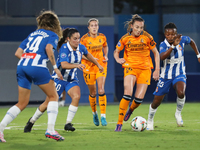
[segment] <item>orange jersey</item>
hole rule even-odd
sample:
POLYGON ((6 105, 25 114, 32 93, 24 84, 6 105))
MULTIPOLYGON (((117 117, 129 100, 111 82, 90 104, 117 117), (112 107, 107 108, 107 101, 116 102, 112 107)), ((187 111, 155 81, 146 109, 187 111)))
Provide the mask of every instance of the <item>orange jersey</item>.
MULTIPOLYGON (((98 36, 95 38, 91 37, 89 33, 83 35, 80 42, 82 44, 87 48, 88 52, 90 52, 93 56, 93 57, 98 59, 98 63, 105 68, 106 66, 107 68, 107 62, 103 62, 104 58, 103 53, 103 47, 107 46, 107 40, 105 35, 101 33, 98 33, 98 36)), ((99 70, 97 66, 93 63, 87 60, 83 59, 82 59, 81 63, 85 65, 87 67, 82 71, 86 73, 91 73, 96 74, 99 70)))
POLYGON ((143 31, 141 35, 138 37, 134 37, 129 33, 126 34, 121 38, 116 46, 117 49, 121 51, 124 49, 124 57, 123 57, 126 61, 122 66, 123 68, 132 67, 132 68, 145 69, 153 68, 153 64, 150 55, 150 50, 154 48, 156 46, 156 42, 154 41, 152 36, 145 31, 143 31))

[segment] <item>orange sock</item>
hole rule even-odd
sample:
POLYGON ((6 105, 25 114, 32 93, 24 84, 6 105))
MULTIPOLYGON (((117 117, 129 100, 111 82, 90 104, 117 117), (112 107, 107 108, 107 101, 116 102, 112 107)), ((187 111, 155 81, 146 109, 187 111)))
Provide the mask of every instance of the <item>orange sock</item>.
POLYGON ((107 99, 105 94, 101 94, 103 95, 99 95, 99 102, 100 110, 101 114, 106 114, 106 111, 107 99))
POLYGON ((137 108, 137 107, 141 105, 141 103, 136 103, 135 100, 133 100, 131 105, 130 108, 132 111, 137 108))
POLYGON ((123 120, 128 107, 130 100, 125 100, 127 99, 122 98, 119 106, 119 115, 117 124, 123 124, 123 120))
POLYGON ((91 97, 89 94, 89 100, 92 111, 92 112, 96 112, 97 108, 96 110, 96 95, 95 97, 91 97))

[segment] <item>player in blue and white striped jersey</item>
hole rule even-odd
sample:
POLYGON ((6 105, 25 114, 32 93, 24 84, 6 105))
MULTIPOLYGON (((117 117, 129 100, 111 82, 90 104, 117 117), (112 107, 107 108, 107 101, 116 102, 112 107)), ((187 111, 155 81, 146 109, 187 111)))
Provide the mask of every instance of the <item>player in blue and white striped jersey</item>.
POLYGON ((184 106, 185 102, 186 77, 185 67, 184 56, 184 46, 190 44, 190 45, 195 52, 197 56, 199 62, 200 64, 200 55, 197 47, 194 41, 194 40, 187 36, 183 36, 177 33, 177 28, 175 24, 173 23, 169 23, 165 25, 164 30, 165 39, 160 45, 160 58, 163 62, 162 63, 160 78, 157 84, 156 90, 153 94, 155 95, 153 101, 150 105, 147 124, 147 130, 154 130, 153 123, 153 119, 158 107, 161 103, 165 95, 168 93, 171 86, 172 84, 177 94, 177 106, 175 114, 176 121, 178 126, 183 126, 183 122, 181 114, 181 112, 184 106))
MULTIPOLYGON (((60 69, 64 79, 59 81, 59 77, 54 72, 52 76, 54 80, 56 87, 57 92, 59 96, 61 95, 63 91, 67 91, 66 92, 72 99, 72 101, 69 107, 68 112, 66 123, 64 127, 65 131, 66 130, 74 131, 75 129, 71 123, 78 109, 78 106, 81 94, 78 80, 77 75, 77 68, 81 70, 85 69, 85 65, 81 64, 82 55, 83 56, 95 64, 99 68, 100 72, 103 72, 103 68, 87 50, 85 46, 81 44, 80 43, 80 34, 77 29, 72 28, 70 29, 68 28, 63 31, 63 37, 58 43, 59 54, 57 62, 58 69, 60 69)), ((32 128, 33 125, 36 121, 44 112, 46 110, 47 104, 46 102, 48 98, 48 96, 46 100, 44 103, 39 106, 32 118, 30 118, 26 125, 24 129, 24 132, 30 132, 32 128)))
POLYGON ((58 39, 62 36, 62 33, 59 20, 57 16, 54 12, 50 11, 44 11, 36 18, 38 26, 38 29, 30 34, 20 45, 15 54, 16 57, 20 59, 18 63, 17 70, 18 92, 18 103, 10 108, 3 119, 0 124, 0 142, 7 142, 3 138, 3 132, 5 128, 11 121, 15 119, 20 112, 28 105, 31 91, 31 86, 32 82, 40 87, 48 97, 48 101, 46 101, 47 105, 48 122, 47 129, 44 135, 48 138, 51 138, 57 140, 64 140, 64 137, 60 136, 54 128, 57 116, 58 110, 58 95, 53 81, 46 65, 46 61, 49 59, 51 63, 54 67, 54 70, 60 79, 63 79, 60 70, 58 70, 54 56, 53 49, 57 47, 57 43, 58 39))

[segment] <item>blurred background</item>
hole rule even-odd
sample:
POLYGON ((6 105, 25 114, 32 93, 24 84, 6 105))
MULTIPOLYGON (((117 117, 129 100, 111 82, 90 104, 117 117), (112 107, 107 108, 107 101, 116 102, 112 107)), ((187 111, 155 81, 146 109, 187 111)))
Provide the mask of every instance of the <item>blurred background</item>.
MULTIPOLYGON (((27 37, 29 33, 36 30, 36 18, 41 10, 53 10, 58 16, 61 22, 62 28, 71 27, 77 28, 82 36, 88 31, 87 26, 87 21, 91 18, 95 18, 99 19, 100 24, 99 32, 106 35, 109 48, 108 74, 107 77, 105 87, 108 103, 119 102, 123 95, 123 70, 121 66, 114 61, 113 52, 118 41, 126 32, 126 28, 124 28, 124 22, 131 19, 132 15, 136 13, 140 15, 145 21, 145 30, 149 32, 154 38, 157 44, 158 49, 160 42, 164 40, 163 29, 166 23, 173 22, 177 25, 178 33, 189 36, 194 40, 200 49, 200 43, 199 39, 200 35, 200 30, 199 26, 200 22, 200 0, 0 0, 0 83, 0 105, 7 105, 16 103, 18 98, 16 75, 16 68, 18 60, 14 55, 15 52, 21 42, 27 37)), ((200 82, 200 64, 198 63, 196 55, 190 46, 185 46, 185 58, 187 77, 187 87, 186 92, 187 102, 195 102, 200 101, 200 98, 198 94, 200 82)), ((36 104, 41 103, 45 98, 45 96, 41 90, 36 86, 32 85, 30 104, 36 104)), ((80 81, 81 95, 80 103, 88 103, 88 98, 89 92, 82 76, 82 72, 78 71, 78 77, 80 81)), ((143 102, 152 102, 153 98, 153 93, 156 87, 156 82, 152 80, 143 102)), ((164 100, 166 102, 175 102, 176 98, 176 95, 172 87, 169 93, 164 100)), ((71 99, 67 96, 66 103, 70 103, 71 99)), ((123 57, 123 51, 119 54, 123 57)), ((51 65, 49 65, 51 71, 51 65)))

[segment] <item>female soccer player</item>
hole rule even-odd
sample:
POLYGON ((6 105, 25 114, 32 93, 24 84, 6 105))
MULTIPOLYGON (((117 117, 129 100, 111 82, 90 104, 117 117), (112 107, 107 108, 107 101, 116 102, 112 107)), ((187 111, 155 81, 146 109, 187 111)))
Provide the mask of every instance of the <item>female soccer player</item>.
POLYGON ((155 63, 156 67, 152 77, 156 80, 160 79, 159 78, 159 54, 157 50, 156 45, 151 35, 144 31, 144 20, 140 16, 136 14, 137 15, 133 15, 131 20, 127 21, 126 25, 129 25, 127 29, 128 33, 123 36, 119 41, 114 52, 114 57, 117 63, 121 64, 124 69, 124 93, 123 97, 120 102, 119 109, 119 115, 117 125, 115 131, 121 131, 123 123, 123 118, 125 122, 128 120, 134 109, 136 109, 143 101, 147 88, 150 83, 151 77, 151 68, 153 67, 152 62, 150 55, 150 49, 154 53, 155 63), (133 89, 136 82, 137 85, 135 95, 135 97, 128 111, 126 112, 133 93, 133 89), (119 58, 119 54, 124 48, 124 58, 119 58))
MULTIPOLYGON (((80 44, 80 34, 77 29, 73 28, 68 28, 63 31, 63 35, 62 39, 58 42, 59 56, 57 62, 58 69, 60 69, 62 74, 64 78, 63 80, 59 80, 59 78, 54 72, 52 76, 54 80, 56 87, 57 92, 59 96, 65 91, 72 99, 71 103, 69 106, 68 113, 66 121, 64 128, 66 130, 74 131, 75 129, 71 123, 78 109, 78 106, 81 94, 78 80, 77 75, 77 68, 81 70, 85 68, 85 64, 81 64, 81 59, 83 54, 88 60, 89 60, 95 64, 101 72, 103 71, 103 67, 95 60, 93 56, 89 53, 84 45, 80 44)), ((40 105, 33 116, 29 120, 26 125, 24 129, 24 132, 30 132, 33 125, 39 117, 43 114, 47 107, 47 105, 48 97, 47 97, 45 102, 40 105)))
POLYGON ((197 56, 199 63, 200 61, 200 55, 197 47, 194 41, 194 40, 187 36, 181 36, 181 35, 177 33, 177 28, 175 24, 170 22, 170 23, 166 24, 164 28, 165 41, 161 42, 161 43, 159 47, 160 51, 160 58, 163 62, 163 66, 161 68, 161 73, 160 78, 155 91, 153 94, 154 94, 154 99, 152 103, 150 105, 147 124, 147 130, 154 130, 153 121, 154 116, 157 110, 157 108, 161 103, 164 97, 169 91, 171 84, 172 84, 177 94, 177 106, 175 114, 176 121, 178 126, 183 126, 183 122, 181 114, 181 112, 184 106, 185 102, 186 77, 184 58, 184 46, 188 44, 190 44, 190 45, 195 52, 197 56))
POLYGON ((104 72, 100 72, 98 68, 94 64, 83 57, 82 62, 86 67, 83 71, 84 80, 88 87, 89 91, 89 100, 93 115, 93 121, 96 126, 99 126, 99 121, 97 113, 96 104, 96 82, 97 80, 98 89, 98 93, 99 97, 98 97, 101 114, 101 122, 102 126, 106 126, 107 125, 106 116, 106 111, 107 99, 105 93, 104 87, 107 74, 108 49, 107 40, 104 34, 100 33, 98 33, 99 25, 99 21, 95 18, 90 18, 88 22, 88 28, 89 32, 82 37, 81 40, 81 44, 85 45, 87 49, 99 63, 101 65, 104 67, 104 72))
POLYGON ((59 20, 56 14, 51 11, 43 11, 37 18, 38 29, 30 34, 20 45, 15 54, 15 56, 20 59, 18 63, 17 70, 18 92, 18 103, 10 108, 3 119, 0 124, 0 142, 6 142, 4 138, 3 132, 6 126, 17 117, 18 114, 28 105, 31 91, 31 86, 32 82, 40 87, 48 97, 47 105, 48 119, 48 125, 45 134, 46 138, 51 138, 57 140, 64 140, 64 137, 58 134, 54 129, 58 111, 58 95, 53 80, 51 80, 51 76, 46 65, 47 60, 49 59, 59 79, 64 79, 61 73, 57 67, 53 51, 57 46, 57 42, 62 35, 62 33, 59 20))

